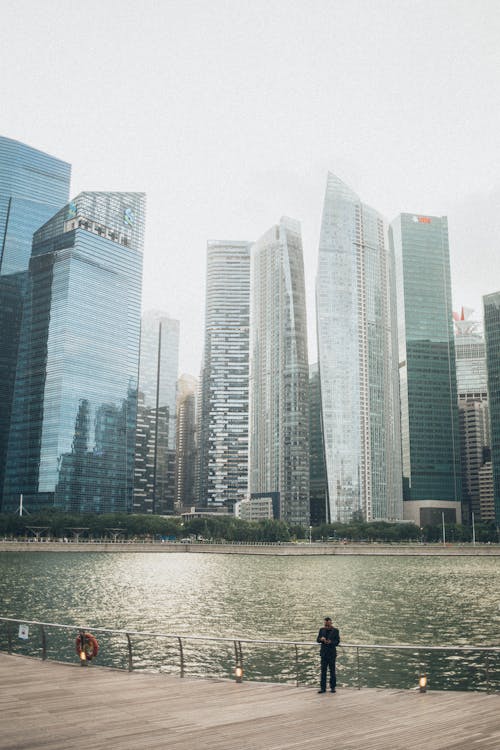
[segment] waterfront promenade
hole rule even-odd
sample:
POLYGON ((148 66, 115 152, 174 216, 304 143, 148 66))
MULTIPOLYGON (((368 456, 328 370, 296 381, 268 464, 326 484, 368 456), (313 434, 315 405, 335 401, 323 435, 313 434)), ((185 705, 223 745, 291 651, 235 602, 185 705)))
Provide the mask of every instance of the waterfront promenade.
POLYGON ((256 543, 252 544, 244 543, 163 542, 105 541, 47 541, 34 539, 30 541, 10 541, 0 540, 0 551, 19 552, 77 552, 180 553, 240 554, 259 555, 304 556, 333 555, 344 556, 356 555, 360 556, 473 556, 500 557, 500 545, 486 544, 432 544, 336 543, 256 543))
POLYGON ((0 749, 5 750, 152 750, 158 748, 173 750, 235 750, 312 750, 328 748, 339 750, 405 750, 414 746, 432 750, 497 750, 500 746, 500 694, 454 692, 428 692, 341 688, 336 694, 318 695, 315 688, 261 683, 184 679, 157 674, 129 673, 93 665, 85 668, 0 653, 1 710, 0 749))

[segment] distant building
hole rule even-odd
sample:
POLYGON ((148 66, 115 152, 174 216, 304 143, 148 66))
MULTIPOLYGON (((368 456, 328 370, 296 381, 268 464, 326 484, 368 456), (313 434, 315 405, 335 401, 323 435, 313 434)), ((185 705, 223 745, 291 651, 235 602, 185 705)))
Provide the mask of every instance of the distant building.
POLYGON ((455 354, 452 314, 447 218, 404 213, 393 221, 389 231, 390 243, 395 252, 398 278, 398 310, 402 446, 403 466, 404 518, 421 525, 430 518, 447 519, 460 523, 462 494, 455 354))
POLYGON ((500 524, 500 292, 483 296, 484 314, 484 327, 486 347, 486 356, 490 413, 492 470, 494 490, 495 518, 497 524, 500 524))
POLYGON ((214 518, 224 518, 232 515, 229 508, 224 506, 214 507, 209 508, 205 507, 200 507, 192 506, 189 511, 182 511, 181 516, 182 520, 186 522, 196 519, 205 518, 203 519, 214 518))
POLYGON ((394 256, 387 246, 384 220, 378 212, 361 202, 358 196, 334 174, 329 173, 323 207, 316 286, 317 329, 322 419, 328 495, 328 521, 348 522, 353 519, 398 521, 402 516, 401 462, 394 256))
POLYGON ((493 468, 490 454, 485 456, 482 464, 478 471, 479 476, 480 512, 480 520, 485 523, 490 522, 495 522, 496 518, 495 509, 494 482, 493 481, 493 468))
POLYGON ((29 280, 23 320, 5 479, 5 499, 8 510, 17 507, 20 492, 29 511, 50 507, 76 512, 131 512, 132 506, 134 454, 137 398, 144 221, 144 194, 138 193, 83 192, 63 208, 35 233, 29 269, 29 280))
POLYGON ((308 393, 309 387, 304 273, 300 224, 292 219, 282 218, 279 224, 271 228, 252 246, 251 317, 250 471, 249 486, 251 495, 278 492, 280 496, 280 518, 288 523, 309 525, 309 414, 308 393))
POLYGON ((492 478, 492 472, 486 469, 481 472, 485 462, 491 462, 490 439, 485 342, 479 330, 479 323, 472 319, 472 310, 462 308, 460 315, 454 312, 457 386, 461 459, 462 467, 462 517, 464 522, 472 523, 472 513, 475 521, 485 520, 481 513, 481 506, 489 517, 491 512, 487 498, 492 497, 493 487, 487 488, 487 477, 492 478))
POLYGON ((135 457, 134 480, 134 511, 138 513, 173 514, 175 505, 176 413, 176 390, 178 371, 179 321, 169 318, 164 312, 153 310, 145 313, 142 317, 135 457))
POLYGON ((234 508, 234 515, 241 520, 255 522, 253 521, 270 520, 279 518, 279 493, 266 494, 261 494, 242 501, 236 504, 234 508))
POLYGON ((177 431, 176 454, 176 509, 181 509, 193 505, 195 498, 195 474, 196 452, 196 397, 198 385, 198 379, 188 374, 182 374, 178 380, 177 399, 177 431))
POLYGON ((197 492, 198 504, 224 504, 232 508, 235 502, 246 497, 248 486, 248 428, 249 350, 250 264, 250 244, 246 242, 209 241, 207 251, 207 273, 204 351, 200 382, 200 407, 198 415, 197 443, 198 451, 197 492))
POLYGON ((321 416, 321 395, 318 363, 313 363, 309 369, 309 456, 310 486, 310 525, 317 526, 326 522, 329 516, 325 460, 322 423, 321 416))
POLYGON ((23 306, 23 298, 26 288, 34 232, 68 201, 71 166, 65 162, 20 142, 0 136, 0 511, 2 507, 2 494, 18 353, 23 306))

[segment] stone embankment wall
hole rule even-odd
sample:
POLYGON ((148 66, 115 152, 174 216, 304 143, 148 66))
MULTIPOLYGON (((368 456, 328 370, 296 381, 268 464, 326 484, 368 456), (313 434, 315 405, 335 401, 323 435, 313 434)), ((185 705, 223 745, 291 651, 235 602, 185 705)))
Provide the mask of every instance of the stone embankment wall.
POLYGON ((476 545, 406 544, 350 543, 274 544, 232 544, 137 542, 81 542, 33 541, 28 542, 0 541, 0 551, 21 552, 82 552, 177 553, 181 552, 194 553, 270 555, 292 556, 331 555, 408 556, 500 556, 500 545, 476 545))

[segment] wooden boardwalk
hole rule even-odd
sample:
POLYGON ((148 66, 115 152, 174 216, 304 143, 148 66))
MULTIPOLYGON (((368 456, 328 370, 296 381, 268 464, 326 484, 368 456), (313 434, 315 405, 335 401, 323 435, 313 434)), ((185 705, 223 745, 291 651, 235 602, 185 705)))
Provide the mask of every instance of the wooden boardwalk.
POLYGON ((500 694, 432 692, 424 694, 409 691, 340 689, 337 694, 318 695, 315 689, 273 684, 185 679, 155 674, 129 673, 92 665, 85 668, 0 653, 0 749, 5 750, 152 750, 158 748, 173 750, 331 750, 407 750, 413 747, 431 750, 500 750, 500 694))

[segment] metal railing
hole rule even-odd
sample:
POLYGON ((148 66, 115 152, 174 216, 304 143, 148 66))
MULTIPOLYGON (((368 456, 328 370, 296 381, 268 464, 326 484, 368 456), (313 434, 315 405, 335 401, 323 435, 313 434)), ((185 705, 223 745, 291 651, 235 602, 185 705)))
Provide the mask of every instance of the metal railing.
MULTIPOLYGON (((230 677, 241 683, 244 675, 251 680, 293 683, 298 686, 317 683, 317 656, 318 644, 314 642, 177 634, 71 625, 0 617, 0 651, 38 656, 43 660, 76 661, 75 640, 81 631, 90 631, 102 640, 98 661, 110 666, 132 670, 168 672, 179 676, 230 677), (143 640, 165 641, 171 648, 167 655, 163 648, 144 650, 143 640), (209 651, 214 648, 216 655, 208 658, 209 651), (259 647, 265 654, 257 656, 259 647), (189 661, 188 650, 193 650, 189 661)), ((488 693, 500 691, 500 647, 472 646, 437 646, 390 644, 359 644, 343 643, 337 648, 342 683, 359 689, 363 686, 373 687, 416 688, 421 676, 430 676, 429 687, 436 689, 481 690, 488 693), (396 655, 405 655, 404 663, 397 659, 396 655)))

